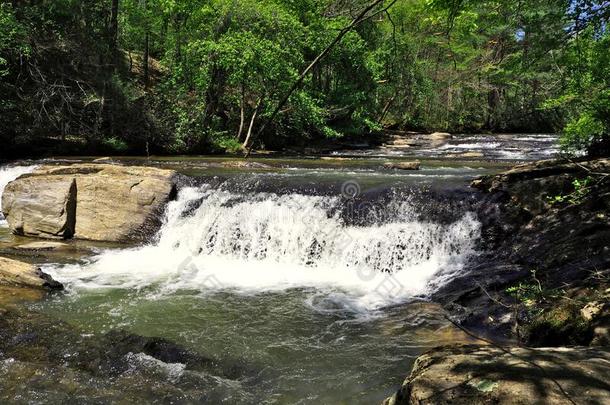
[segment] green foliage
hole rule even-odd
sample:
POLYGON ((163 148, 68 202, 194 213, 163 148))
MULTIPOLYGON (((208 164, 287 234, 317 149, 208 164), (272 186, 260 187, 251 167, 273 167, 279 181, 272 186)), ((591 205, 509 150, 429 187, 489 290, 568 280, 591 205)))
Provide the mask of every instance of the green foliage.
POLYGON ((27 34, 25 28, 15 17, 14 12, 10 4, 1 3, 0 9, 0 78, 9 74, 8 66, 10 59, 17 56, 26 57, 30 54, 30 49, 27 43, 27 34))
POLYGON ((567 118, 561 141, 562 150, 568 154, 595 153, 594 147, 610 140, 610 33, 607 29, 601 32, 594 25, 590 25, 572 40, 568 42, 562 61, 568 74, 564 89, 558 97, 547 100, 542 106, 548 110, 553 109, 560 110, 567 118))
POLYGON ((566 195, 559 195, 548 197, 549 202, 553 204, 566 202, 572 205, 576 205, 580 204, 585 197, 589 194, 592 184, 594 180, 592 177, 588 176, 583 179, 573 179, 572 184, 574 191, 566 195))
POLYGON ((580 315, 580 310, 585 304, 559 298, 553 301, 553 306, 546 309, 540 309, 527 328, 528 339, 528 343, 535 346, 566 345, 588 345, 592 338, 592 326, 580 315))
POLYGON ((530 270, 530 280, 522 281, 515 285, 506 288, 505 292, 517 300, 527 311, 531 315, 538 314, 540 309, 540 305, 546 302, 552 301, 565 294, 565 292, 560 290, 544 288, 541 282, 537 277, 536 270, 530 270))
POLYGON ((113 153, 120 154, 125 153, 129 148, 126 142, 118 138, 114 137, 109 137, 111 138, 106 138, 102 140, 104 147, 113 153))
MULTIPOLYGON (((3 2, 0 6, 0 126, 9 129, 0 134, 5 153, 28 144, 40 145, 77 139, 90 152, 109 147, 123 153, 201 153, 240 149, 249 134, 257 133, 300 74, 366 3, 316 0, 119 0, 118 41, 115 48, 112 32, 111 1, 60 0, 44 2, 3 2)), ((257 147, 280 148, 348 134, 366 135, 390 126, 406 129, 464 131, 551 131, 563 128, 562 148, 568 153, 607 153, 600 146, 610 138, 610 36, 603 12, 597 12, 593 4, 579 0, 576 8, 569 0, 497 1, 398 0, 387 12, 377 14, 349 32, 311 72, 258 140, 257 147)))
POLYGON ((543 291, 537 284, 521 282, 517 285, 506 288, 505 292, 519 301, 528 308, 534 307, 543 296, 543 291))
POLYGON ((594 116, 588 111, 587 111, 569 121, 564 128, 561 140, 561 146, 564 151, 571 154, 586 150, 591 145, 597 140, 599 140, 604 136, 606 129, 602 121, 594 116))
POLYGON ((232 153, 237 153, 242 150, 242 146, 240 142, 233 137, 226 133, 218 133, 213 136, 211 141, 214 146, 219 149, 223 152, 232 153))

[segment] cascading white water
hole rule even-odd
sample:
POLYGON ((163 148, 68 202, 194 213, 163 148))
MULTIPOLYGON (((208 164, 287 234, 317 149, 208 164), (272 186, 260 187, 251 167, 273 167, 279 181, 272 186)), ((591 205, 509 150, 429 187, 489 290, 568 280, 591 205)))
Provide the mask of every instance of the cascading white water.
MULTIPOLYGON (((1 197, 7 184, 20 176, 24 174, 29 173, 34 170, 38 166, 32 165, 26 166, 24 165, 14 166, 0 166, 0 197, 1 197)), ((6 227, 6 221, 2 213, 2 211, 0 208, 0 227, 6 227)))
POLYGON ((439 283, 461 269, 465 258, 470 254, 479 231, 479 224, 471 213, 447 225, 417 220, 413 206, 403 198, 397 199, 388 210, 393 217, 365 227, 350 225, 336 207, 345 202, 339 197, 313 196, 299 194, 241 193, 212 189, 205 185, 198 188, 183 188, 176 201, 169 204, 164 224, 155 243, 148 246, 123 250, 108 250, 95 257, 87 265, 51 266, 44 269, 73 289, 120 288, 138 289, 152 287, 150 294, 154 296, 165 295, 183 289, 205 292, 228 289, 242 293, 285 290, 292 288, 314 288, 345 308, 358 311, 379 308, 428 291, 431 283, 439 283))

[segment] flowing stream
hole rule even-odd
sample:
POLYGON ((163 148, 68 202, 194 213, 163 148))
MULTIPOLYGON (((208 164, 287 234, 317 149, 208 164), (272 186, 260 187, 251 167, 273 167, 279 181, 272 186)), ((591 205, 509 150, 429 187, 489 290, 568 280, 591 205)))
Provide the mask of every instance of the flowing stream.
MULTIPOLYGON (((419 172, 388 172, 369 164, 315 165, 287 161, 269 170, 211 170, 200 161, 161 160, 147 163, 176 168, 191 177, 167 208, 163 225, 157 236, 146 246, 120 247, 91 246, 89 255, 53 257, 43 260, 42 268, 67 286, 67 292, 36 304, 34 308, 57 316, 95 335, 120 327, 141 335, 165 337, 223 363, 236 366, 244 372, 236 379, 187 375, 184 365, 145 361, 142 356, 134 353, 134 367, 155 367, 178 387, 194 378, 199 389, 209 393, 210 403, 245 404, 376 404, 396 390, 409 371, 415 358, 430 346, 461 339, 450 328, 438 307, 420 301, 458 272, 467 271, 469 262, 477 253, 475 249, 481 226, 470 208, 476 196, 465 187, 476 176, 497 171, 498 167, 473 163, 425 163, 419 172)), ((0 187, 32 167, 0 168, 0 187)), ((0 242, 9 243, 12 236, 0 233, 0 242)))

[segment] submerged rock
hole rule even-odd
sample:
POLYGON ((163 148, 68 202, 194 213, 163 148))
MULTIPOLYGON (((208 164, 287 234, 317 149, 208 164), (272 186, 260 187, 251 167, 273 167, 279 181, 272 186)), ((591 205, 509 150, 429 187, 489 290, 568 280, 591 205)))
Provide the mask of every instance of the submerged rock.
POLYGON ((0 257, 0 285, 4 285, 40 289, 63 289, 61 283, 54 281, 52 277, 45 273, 35 266, 31 264, 2 257, 0 257))
POLYGON ((2 209, 12 232, 20 235, 50 238, 68 238, 72 237, 100 241, 143 241, 158 229, 166 203, 175 196, 177 174, 173 171, 147 167, 98 164, 76 164, 69 166, 42 166, 30 174, 22 176, 7 185, 2 197, 2 209))
POLYGON ((481 152, 466 152, 462 153, 455 155, 456 157, 465 158, 483 158, 485 155, 481 152))
POLYGON ((18 250, 33 251, 45 251, 61 249, 69 246, 68 244, 60 242, 48 241, 41 241, 37 242, 32 242, 15 246, 14 248, 18 250))
POLYGON ((0 309, 0 403, 12 403, 17 396, 25 403, 39 403, 43 397, 45 403, 155 403, 255 403, 254 399, 247 397, 248 393, 244 391, 242 397, 236 395, 234 387, 244 375, 244 371, 240 366, 225 365, 165 339, 141 336, 120 330, 114 330, 102 335, 86 334, 70 325, 50 316, 16 307, 0 309))
POLYGON ((432 133, 427 135, 427 138, 434 141, 438 141, 450 139, 452 138, 452 135, 450 133, 444 132, 434 132, 432 133))
POLYGON ((449 346, 433 349, 418 358, 410 375, 397 393, 384 401, 384 405, 429 404, 469 404, 494 403, 527 404, 536 403, 553 404, 580 403, 601 404, 610 402, 610 384, 606 378, 610 373, 610 352, 606 350, 580 347, 568 348, 546 348, 542 349, 512 348, 502 349, 492 346, 449 346))
POLYGON ((111 163, 113 162, 112 158, 108 157, 101 157, 93 160, 91 161, 98 163, 111 163))

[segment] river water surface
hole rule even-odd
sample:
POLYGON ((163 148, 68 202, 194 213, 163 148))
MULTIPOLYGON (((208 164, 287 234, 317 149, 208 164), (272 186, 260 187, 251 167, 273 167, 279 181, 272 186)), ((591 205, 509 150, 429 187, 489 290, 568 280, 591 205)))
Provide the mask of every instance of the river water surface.
MULTIPOLYGON (((143 335, 163 337, 243 371, 234 380, 211 375, 197 375, 198 389, 207 392, 210 403, 325 404, 376 404, 397 390, 418 355, 434 345, 466 339, 445 320, 442 310, 425 300, 429 294, 457 273, 467 271, 469 262, 477 255, 476 244, 481 226, 469 208, 477 197, 466 185, 477 176, 496 172, 507 166, 506 158, 464 161, 425 156, 421 170, 412 172, 382 170, 383 158, 326 159, 267 158, 255 160, 257 167, 225 167, 226 158, 162 158, 122 160, 173 168, 188 176, 175 201, 167 207, 162 229, 148 245, 131 247, 73 242, 64 252, 29 258, 67 287, 66 293, 49 298, 33 307, 72 323, 91 335, 119 328, 143 335)), ((187 376, 184 365, 154 363, 155 368, 178 387, 187 376)), ((32 163, 0 167, 0 186, 34 167, 32 163)), ((22 240, 10 235, 0 222, 0 250, 8 252, 22 240)))

